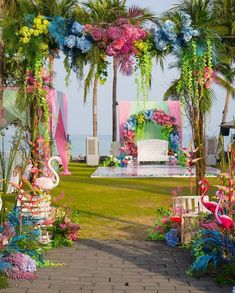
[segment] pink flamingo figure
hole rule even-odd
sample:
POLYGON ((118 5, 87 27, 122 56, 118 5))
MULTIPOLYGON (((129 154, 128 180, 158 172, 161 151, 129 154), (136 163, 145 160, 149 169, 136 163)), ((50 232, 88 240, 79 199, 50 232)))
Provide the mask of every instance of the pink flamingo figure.
MULTIPOLYGON (((210 187, 210 183, 205 179, 204 179, 199 182, 200 188, 201 192, 202 190, 201 201, 204 207, 210 211, 214 214, 217 206, 217 202, 212 201, 208 202, 205 201, 204 198, 207 194, 208 191, 210 187)), ((222 207, 219 207, 218 211, 221 213, 223 213, 223 211, 222 207)))
POLYGON ((215 212, 215 217, 219 225, 221 225, 226 231, 227 232, 234 229, 234 224, 233 219, 226 215, 220 215, 218 214, 221 203, 224 195, 223 191, 219 190, 221 191, 217 191, 216 195, 219 196, 219 201, 216 207, 215 212))
POLYGON ((54 182, 53 178, 44 177, 40 177, 35 180, 34 185, 40 189, 44 191, 51 190, 55 188, 59 183, 59 177, 55 170, 52 167, 51 163, 54 159, 55 160, 60 164, 62 164, 62 161, 60 157, 56 156, 52 157, 51 157, 48 162, 48 167, 54 175, 56 180, 54 182))

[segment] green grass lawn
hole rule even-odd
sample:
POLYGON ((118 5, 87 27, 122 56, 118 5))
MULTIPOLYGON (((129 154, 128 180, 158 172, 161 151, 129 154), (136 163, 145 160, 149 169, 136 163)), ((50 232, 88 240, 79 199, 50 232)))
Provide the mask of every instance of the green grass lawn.
POLYGON ((189 195, 189 178, 172 178, 122 179, 105 178, 95 179, 89 177, 94 172, 95 168, 88 167, 84 164, 75 163, 71 163, 70 168, 72 172, 72 176, 63 176, 59 186, 53 190, 53 196, 56 196, 64 192, 65 196, 58 204, 77 208, 80 212, 81 238, 123 239, 145 239, 148 229, 152 226, 155 218, 155 209, 159 207, 169 207, 172 203, 172 198, 171 191, 178 187, 182 187, 184 191, 183 195, 189 195))

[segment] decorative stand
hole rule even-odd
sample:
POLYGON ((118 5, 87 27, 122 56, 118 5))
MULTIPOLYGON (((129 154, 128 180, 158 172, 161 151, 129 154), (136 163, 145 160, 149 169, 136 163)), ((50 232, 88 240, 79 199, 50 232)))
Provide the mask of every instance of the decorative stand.
POLYGON ((38 220, 35 224, 35 229, 37 229, 40 231, 39 238, 39 242, 43 244, 48 244, 50 241, 50 237, 48 232, 46 228, 47 228, 47 220, 51 218, 51 195, 44 193, 41 194, 36 196, 35 195, 29 196, 31 197, 24 195, 20 201, 19 199, 17 204, 21 209, 21 218, 34 217, 34 219, 38 220))

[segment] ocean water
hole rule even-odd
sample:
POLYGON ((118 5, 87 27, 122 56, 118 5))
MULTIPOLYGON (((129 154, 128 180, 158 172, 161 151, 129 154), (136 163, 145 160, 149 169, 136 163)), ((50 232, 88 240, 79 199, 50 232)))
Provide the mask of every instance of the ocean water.
MULTIPOLYGON (((86 138, 91 136, 87 135, 69 135, 69 136, 71 143, 71 153, 72 157, 76 159, 79 156, 85 156, 86 154, 86 138)), ((110 135, 100 135, 98 136, 99 140, 99 145, 100 155, 102 156, 106 156, 110 154, 111 143, 112 141, 112 136, 110 135)), ((11 146, 12 138, 12 134, 6 134, 4 138, 4 147, 5 151, 9 151, 11 146)), ((191 140, 191 134, 188 130, 184 129, 183 134, 183 146, 188 146, 191 140)), ((231 136, 227 137, 224 137, 225 141, 225 142, 224 146, 226 151, 228 143, 230 142, 231 136)), ((0 150, 2 150, 2 137, 0 137, 0 150)))

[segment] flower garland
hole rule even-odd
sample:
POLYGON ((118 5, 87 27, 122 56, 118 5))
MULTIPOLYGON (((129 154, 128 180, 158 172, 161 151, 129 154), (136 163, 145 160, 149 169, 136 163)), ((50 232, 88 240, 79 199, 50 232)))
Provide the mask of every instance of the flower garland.
POLYGON ((185 53, 182 59, 182 64, 181 77, 178 83, 177 88, 178 93, 184 98, 186 96, 190 97, 194 101, 194 105, 198 106, 200 98, 205 88, 206 89, 210 89, 213 80, 217 82, 216 74, 213 70, 212 65, 213 53, 212 46, 210 40, 198 42, 193 39, 185 50, 185 53))
POLYGON ((137 157, 137 147, 135 143, 135 136, 141 136, 145 124, 150 122, 154 122, 163 127, 162 131, 164 138, 169 141, 169 148, 175 152, 179 149, 180 143, 180 139, 175 122, 175 118, 168 115, 162 110, 154 109, 139 112, 137 115, 131 115, 131 116, 124 125, 124 128, 122 132, 122 143, 123 145, 120 150, 122 154, 123 153, 137 157))
POLYGON ((136 42, 135 46, 138 51, 137 55, 136 56, 136 72, 139 68, 139 74, 140 75, 136 76, 135 80, 137 87, 137 100, 139 101, 142 94, 145 103, 146 102, 148 98, 149 90, 151 83, 151 79, 153 63, 152 61, 153 57, 153 45, 150 38, 149 39, 145 41, 141 40, 136 42))
POLYGON ((147 31, 139 26, 133 25, 126 19, 119 19, 108 27, 109 28, 104 28, 100 26, 85 25, 85 30, 90 33, 92 38, 97 44, 100 49, 103 49, 108 56, 117 58, 120 68, 121 72, 126 75, 131 75, 133 71, 133 67, 135 62, 133 57, 136 55, 137 51, 135 45, 137 41, 146 39, 148 35, 147 31))

